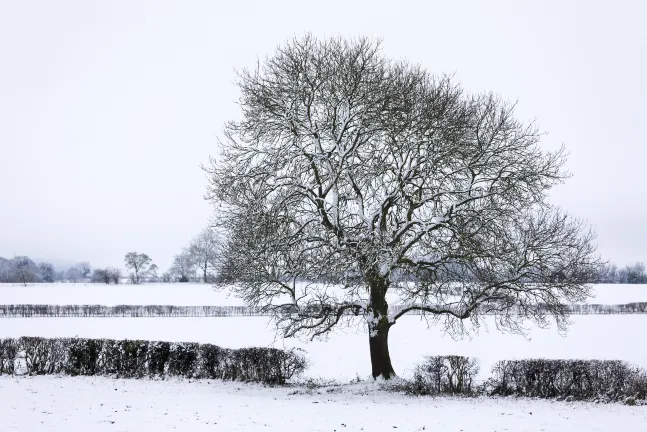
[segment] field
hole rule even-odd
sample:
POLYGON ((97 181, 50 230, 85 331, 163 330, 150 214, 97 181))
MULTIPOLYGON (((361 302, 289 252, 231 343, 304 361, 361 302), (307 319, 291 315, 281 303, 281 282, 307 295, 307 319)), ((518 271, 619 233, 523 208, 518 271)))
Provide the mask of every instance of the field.
MULTIPOLYGON (((369 379, 368 339, 363 326, 340 329, 321 341, 284 340, 278 337, 267 317, 229 317, 225 318, 5 318, 0 321, 0 338, 25 336, 118 338, 206 342, 232 348, 251 346, 297 347, 303 349, 311 363, 304 378, 323 378, 344 383, 359 377, 363 383, 345 386, 343 391, 320 394, 296 394, 290 389, 273 389, 230 383, 172 381, 137 381, 66 377, 0 378, 0 396, 11 403, 0 405, 0 418, 9 418, 8 430, 46 430, 42 425, 70 430, 135 430, 152 427, 158 430, 213 430, 214 424, 225 430, 435 430, 506 430, 515 431, 608 430, 617 426, 631 431, 638 430, 647 423, 647 408, 529 400, 492 399, 413 398, 381 392, 369 379)), ((564 336, 554 328, 531 328, 528 337, 499 333, 489 316, 479 331, 461 340, 453 340, 415 316, 404 317, 393 327, 390 337, 391 355, 397 373, 406 378, 425 355, 456 354, 477 357, 481 362, 481 378, 487 376, 493 363, 501 359, 545 358, 622 359, 647 368, 647 348, 644 342, 647 314, 573 316, 568 332, 564 336)), ((24 287, 13 285, 0 285, 0 304, 104 304, 241 305, 240 300, 201 284, 102 285, 86 284, 49 284, 24 287)), ((647 300, 647 286, 598 285, 591 303, 616 304, 647 300)))
POLYGON ((366 383, 349 387, 342 393, 296 394, 289 388, 265 388, 234 383, 132 380, 115 380, 104 378, 39 377, 17 378, 0 378, 0 395, 4 397, 0 409, 0 426, 3 431, 31 431, 58 430, 70 432, 103 431, 282 431, 398 431, 489 432, 494 431, 527 432, 606 431, 618 429, 624 431, 644 431, 647 423, 647 409, 614 404, 564 403, 531 399, 483 399, 415 398, 377 391, 376 385, 366 383))

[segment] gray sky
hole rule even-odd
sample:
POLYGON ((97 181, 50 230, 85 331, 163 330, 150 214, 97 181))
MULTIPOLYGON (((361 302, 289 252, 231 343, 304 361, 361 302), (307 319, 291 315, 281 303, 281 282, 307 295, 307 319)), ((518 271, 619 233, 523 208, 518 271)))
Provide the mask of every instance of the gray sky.
POLYGON ((647 1, 422 1, 418 2, 344 1, 307 2, 263 1, 54 1, 0 0, 0 257, 23 253, 39 259, 88 260, 95 266, 123 266, 123 255, 129 251, 147 252, 163 270, 193 235, 206 225, 212 211, 203 198, 206 182, 200 165, 218 152, 216 139, 225 121, 237 116, 233 69, 251 65, 290 37, 309 31, 318 36, 373 36, 383 38, 385 55, 420 63, 433 72, 453 72, 468 91, 493 91, 518 102, 518 116, 535 120, 546 133, 545 146, 552 149, 564 142, 570 153, 568 168, 575 176, 554 192, 552 200, 574 215, 586 219, 597 231, 600 254, 620 264, 647 259, 647 208, 643 177, 647 154, 643 128, 647 119, 647 1))

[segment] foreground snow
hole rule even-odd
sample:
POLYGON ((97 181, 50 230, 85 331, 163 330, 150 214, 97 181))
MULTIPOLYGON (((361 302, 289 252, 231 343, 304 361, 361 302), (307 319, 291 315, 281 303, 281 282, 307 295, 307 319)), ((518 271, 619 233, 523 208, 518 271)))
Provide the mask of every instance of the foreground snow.
POLYGON ((119 380, 83 377, 0 377, 0 415, 2 430, 38 431, 61 430, 70 432, 101 431, 187 430, 194 431, 372 431, 484 431, 607 431, 611 430, 634 431, 643 430, 647 421, 647 407, 631 407, 614 404, 569 403, 527 399, 467 399, 411 397, 380 391, 375 384, 365 384, 338 391, 296 395, 292 388, 265 388, 237 383, 173 381, 119 380))
MULTIPOLYGON (((31 284, 25 287, 19 284, 0 284, 0 304, 54 304, 58 305, 75 304, 97 304, 109 306, 126 304, 131 305, 172 305, 199 306, 203 305, 234 306, 243 305, 243 301, 231 295, 227 290, 216 290, 209 284, 185 284, 181 283, 167 284, 162 283, 135 285, 126 284, 112 285, 85 283, 55 283, 53 284, 31 284)), ((594 296, 587 303, 608 304, 623 304, 632 302, 647 301, 647 285, 608 285, 594 285, 593 292, 594 296)))
MULTIPOLYGON (((309 377, 346 381, 368 374, 370 364, 367 335, 364 327, 340 329, 332 333, 327 341, 306 342, 277 338, 266 317, 230 317, 224 318, 10 318, 0 320, 0 337, 40 336, 47 337, 75 337, 180 341, 210 343, 229 348, 237 348, 253 346, 300 347, 307 351, 306 355, 312 364, 306 372, 309 377)), ((575 316, 567 334, 563 336, 554 328, 545 329, 533 328, 528 339, 520 336, 500 333, 493 324, 490 316, 485 320, 490 324, 471 337, 456 341, 444 335, 439 327, 427 328, 426 323, 415 316, 403 317, 392 329, 390 335, 390 352, 397 373, 404 377, 409 376, 414 367, 427 355, 456 354, 477 357, 481 362, 481 379, 489 376, 491 367, 497 360, 530 358, 611 359, 626 360, 647 368, 647 347, 644 342, 644 330, 647 326, 647 314, 637 315, 597 315, 575 316)))

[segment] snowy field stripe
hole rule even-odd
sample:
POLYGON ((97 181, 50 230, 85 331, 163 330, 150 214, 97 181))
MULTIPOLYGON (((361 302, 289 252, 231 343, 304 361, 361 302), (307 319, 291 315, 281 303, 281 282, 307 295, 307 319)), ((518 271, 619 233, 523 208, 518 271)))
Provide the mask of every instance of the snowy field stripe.
POLYGON ((269 388, 230 382, 173 380, 158 381, 146 380, 116 380, 98 377, 39 377, 0 377, 0 395, 3 399, 0 409, 3 430, 45 431, 62 430, 73 432, 96 431, 183 430, 195 432, 210 431, 372 431, 438 431, 491 432, 495 431, 558 432, 574 431, 605 432, 610 430, 643 431, 647 422, 647 407, 632 407, 616 404, 569 403, 520 398, 452 398, 410 397, 381 391, 378 384, 364 382, 337 392, 316 392, 297 395, 292 388, 269 388))

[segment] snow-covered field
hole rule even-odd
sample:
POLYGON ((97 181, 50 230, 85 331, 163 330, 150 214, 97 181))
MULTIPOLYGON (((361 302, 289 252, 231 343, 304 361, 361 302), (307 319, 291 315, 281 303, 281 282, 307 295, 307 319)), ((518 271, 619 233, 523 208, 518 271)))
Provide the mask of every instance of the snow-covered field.
MULTIPOLYGON (((369 382, 344 386, 343 390, 310 394, 294 394, 294 388, 265 388, 237 383, 190 381, 115 380, 97 377, 0 377, 0 430, 130 431, 141 430, 225 430, 372 431, 391 430, 494 431, 607 431, 615 429, 626 431, 647 431, 647 407, 629 407, 616 404, 569 403, 526 399, 487 399, 413 398, 385 392, 369 382)), ((267 317, 228 317, 224 318, 9 318, 0 320, 0 337, 38 336, 55 337, 94 337, 207 342, 230 348, 254 346, 298 347, 304 349, 311 364, 305 376, 347 382, 357 377, 366 379, 369 373, 368 339, 364 327, 337 330, 325 341, 306 342, 278 339, 267 317)), ((644 341, 647 315, 637 315, 595 315, 575 316, 567 334, 561 336, 555 328, 531 330, 528 338, 500 333, 491 322, 469 338, 454 341, 415 316, 403 317, 390 332, 390 349, 396 372, 405 378, 425 355, 460 354, 481 359, 481 378, 488 376, 493 363, 498 360, 536 357, 557 358, 623 359, 647 368, 647 346, 644 341)), ((241 305, 240 300, 201 284, 100 285, 90 284, 47 284, 27 286, 0 285, 0 304, 104 304, 241 305)), ((591 303, 616 304, 647 300, 647 286, 598 285, 591 303)))
MULTIPOLYGON (((333 332, 327 341, 308 342, 277 339, 273 328, 266 317, 230 317, 224 318, 12 318, 0 320, 0 337, 38 336, 53 337, 79 337, 207 342, 230 348, 253 346, 302 347, 313 364, 307 371, 307 376, 349 381, 358 375, 363 378, 369 374, 368 338, 364 328, 350 328, 333 332)), ((390 335, 390 350, 396 373, 405 377, 424 356, 438 354, 457 354, 477 357, 481 360, 483 377, 489 375, 492 364, 499 360, 539 357, 550 358, 611 359, 627 360, 647 368, 647 349, 644 332, 647 327, 647 314, 636 315, 595 315, 575 316, 566 336, 561 336, 555 328, 543 329, 533 328, 527 340, 520 336, 501 333, 492 325, 482 327, 477 335, 456 341, 442 334, 438 327, 427 328, 426 323, 415 316, 403 317, 392 329, 390 335)))
POLYGON ((56 283, 52 284, 31 284, 25 287, 17 284, 0 284, 0 304, 33 304, 74 305, 93 304, 109 306, 120 305, 167 305, 200 306, 204 305, 233 306, 244 305, 241 300, 230 295, 227 291, 214 289, 211 285, 186 283, 168 284, 163 283, 134 285, 129 284, 111 285, 87 283, 56 283))
MULTIPOLYGON (((241 300, 231 295, 225 290, 215 290, 211 285, 201 284, 150 284, 132 285, 128 284, 112 285, 85 283, 56 283, 52 284, 31 284, 26 287, 18 284, 0 284, 0 304, 46 304, 61 305, 72 304, 127 305, 178 305, 197 306, 206 305, 229 306, 244 305, 241 300)), ((647 285, 623 285, 602 284, 594 286, 594 296, 588 303, 609 304, 623 304, 632 302, 647 301, 647 285)))
POLYGON ((0 377, 0 428, 4 431, 44 431, 57 430, 71 432, 102 431, 282 431, 441 431, 445 432, 502 431, 644 431, 647 424, 647 407, 630 407, 616 404, 566 403, 528 399, 466 399, 410 397, 379 391, 376 384, 363 383, 339 393, 295 394, 288 388, 268 388, 232 383, 197 381, 114 380, 105 378, 73 377, 0 377))

